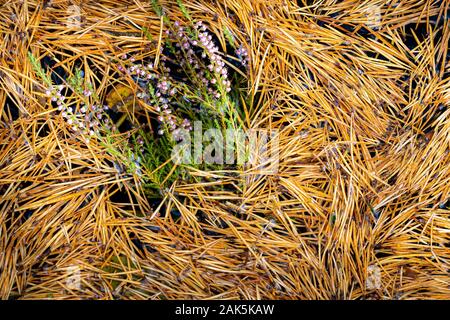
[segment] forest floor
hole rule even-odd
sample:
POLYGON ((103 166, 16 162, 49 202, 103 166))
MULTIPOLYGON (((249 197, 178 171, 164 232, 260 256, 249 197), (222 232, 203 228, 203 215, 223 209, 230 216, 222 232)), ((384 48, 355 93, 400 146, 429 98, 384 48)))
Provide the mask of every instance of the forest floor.
POLYGON ((123 0, 119 1, 9 0, 0 3, 0 299, 450 299, 450 102, 449 1, 413 0, 321 1, 263 0, 123 0), (270 140, 258 140, 255 146, 244 142, 244 162, 208 162, 206 156, 177 163, 172 152, 184 138, 194 138, 199 129, 201 139, 204 132, 265 132, 270 140))

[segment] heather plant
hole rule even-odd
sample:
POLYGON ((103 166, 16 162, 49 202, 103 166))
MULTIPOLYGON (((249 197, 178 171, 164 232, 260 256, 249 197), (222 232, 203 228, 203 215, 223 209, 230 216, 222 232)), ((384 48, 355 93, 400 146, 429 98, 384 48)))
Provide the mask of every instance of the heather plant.
POLYGON ((102 104, 91 83, 87 82, 81 69, 77 69, 73 71, 73 75, 64 80, 63 84, 56 85, 48 75, 36 58, 31 53, 27 54, 37 76, 42 80, 42 84, 46 98, 53 108, 56 117, 60 117, 66 125, 69 134, 76 139, 80 140, 88 146, 93 139, 100 145, 105 148, 107 152, 112 158, 112 167, 120 174, 127 174, 141 176, 141 172, 140 159, 135 152, 128 139, 131 135, 131 131, 125 134, 121 134, 117 127, 112 121, 108 113, 110 107, 106 104, 102 104))
POLYGON ((103 104, 90 83, 84 79, 82 70, 75 70, 72 76, 65 80, 63 84, 55 85, 31 53, 29 57, 36 73, 42 81, 46 95, 59 117, 63 118, 72 134, 87 144, 93 139, 107 150, 108 154, 114 159, 112 165, 119 174, 133 175, 145 189, 150 197, 159 196, 161 190, 167 188, 177 179, 192 181, 194 178, 188 174, 189 167, 206 170, 223 170, 225 165, 206 163, 197 160, 187 164, 178 164, 173 161, 172 151, 179 142, 192 134, 193 122, 198 121, 204 131, 216 129, 224 133, 227 129, 242 130, 243 104, 248 103, 245 94, 246 79, 242 76, 248 66, 248 54, 243 44, 237 45, 234 37, 227 28, 225 33, 229 48, 234 49, 234 57, 220 51, 216 37, 208 30, 207 25, 201 21, 194 22, 184 7, 186 21, 171 21, 165 16, 164 43, 157 54, 144 61, 139 61, 131 54, 121 54, 116 66, 122 78, 130 77, 139 86, 136 96, 151 112, 152 116, 151 120, 157 123, 155 131, 148 118, 141 120, 137 117, 129 117, 125 111, 117 122, 113 123, 109 114, 110 106, 103 104), (123 133, 119 129, 125 120, 132 122, 132 128, 123 133))
MULTIPOLYGON (((172 22, 166 18, 165 41, 158 54, 159 60, 137 61, 135 57, 127 54, 121 55, 117 67, 124 77, 131 77, 139 87, 140 92, 136 95, 152 112, 157 122, 156 132, 141 129, 132 138, 136 154, 146 173, 145 186, 155 189, 161 189, 168 186, 178 177, 182 179, 192 179, 186 172, 186 165, 174 164, 171 152, 177 143, 192 134, 193 122, 197 121, 202 126, 202 130, 216 129, 223 133, 228 129, 242 129, 242 103, 247 103, 246 99, 241 96, 240 87, 245 85, 246 80, 239 72, 229 72, 230 66, 236 68, 233 63, 245 71, 248 65, 248 53, 242 44, 235 51, 236 57, 229 59, 226 54, 220 51, 213 34, 209 32, 206 24, 201 21, 193 22, 190 18, 185 22, 179 20, 172 22)), ((223 165, 193 162, 187 166, 209 170, 225 169, 223 165)), ((229 44, 231 48, 235 47, 235 42, 228 30, 229 44)), ((186 12, 185 17, 190 17, 186 12)))
POLYGON ((33 55, 29 53, 29 58, 34 70, 43 83, 45 95, 51 104, 56 110, 58 116, 62 117, 68 126, 69 130, 86 143, 89 143, 92 138, 100 138, 102 131, 106 131, 110 130, 110 120, 106 113, 109 108, 107 105, 101 105, 98 95, 93 94, 92 85, 84 80, 84 75, 82 71, 78 69, 74 71, 73 76, 67 78, 64 84, 55 85, 40 64, 33 55), (67 94, 71 96, 69 100, 67 94))
MULTIPOLYGON (((165 32, 166 36, 165 46, 161 51, 161 61, 157 67, 152 63, 136 63, 135 58, 122 55, 123 60, 118 66, 119 71, 132 77, 141 87, 143 92, 137 96, 144 99, 156 114, 159 124, 158 135, 172 134, 176 141, 180 129, 192 130, 191 121, 209 118, 219 121, 224 128, 228 126, 237 127, 241 125, 235 121, 241 110, 238 101, 233 97, 231 80, 226 62, 223 56, 203 22, 198 22, 191 26, 182 25, 179 21, 169 24, 165 32)), ((248 62, 243 57, 247 56, 246 50, 241 46, 237 51, 243 66, 248 62)))

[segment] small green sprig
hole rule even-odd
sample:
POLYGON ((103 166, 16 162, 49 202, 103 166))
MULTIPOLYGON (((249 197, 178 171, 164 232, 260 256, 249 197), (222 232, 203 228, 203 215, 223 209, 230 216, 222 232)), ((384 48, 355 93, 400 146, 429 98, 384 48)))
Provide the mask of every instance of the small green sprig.
POLYGON ((190 21, 192 21, 192 19, 186 8, 183 3, 182 0, 177 0, 177 3, 179 7, 181 12, 183 13, 184 17, 190 21))
POLYGON ((223 30, 225 36, 228 42, 231 46, 232 48, 236 49, 236 46, 234 36, 231 31, 230 31, 228 27, 225 26, 223 30))
POLYGON ((159 17, 163 16, 163 9, 158 0, 151 0, 151 2, 153 9, 158 16, 159 17))
POLYGON ((53 86, 52 85, 52 82, 50 78, 46 73, 42 67, 41 64, 31 52, 28 52, 28 56, 29 60, 32 65, 33 69, 38 77, 49 87, 53 86))
POLYGON ((74 75, 68 79, 68 83, 71 87, 76 93, 81 94, 83 93, 83 89, 84 83, 83 73, 81 69, 76 69, 74 75))

